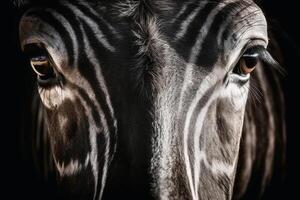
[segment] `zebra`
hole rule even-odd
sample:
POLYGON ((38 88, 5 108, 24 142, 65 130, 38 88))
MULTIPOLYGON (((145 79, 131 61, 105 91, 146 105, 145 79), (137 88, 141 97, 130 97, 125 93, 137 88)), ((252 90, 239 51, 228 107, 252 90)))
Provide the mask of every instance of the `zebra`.
POLYGON ((271 55, 268 47, 273 44, 268 34, 267 22, 262 10, 253 0, 187 0, 183 1, 171 0, 43 0, 14 1, 23 13, 19 23, 20 45, 37 77, 38 98, 33 101, 33 114, 35 136, 40 138, 46 134, 50 149, 50 157, 53 161, 59 184, 70 199, 113 199, 118 197, 136 199, 239 199, 244 197, 259 198, 271 179, 275 164, 282 164, 284 157, 285 134, 283 97, 278 73, 281 69, 278 63, 271 55))

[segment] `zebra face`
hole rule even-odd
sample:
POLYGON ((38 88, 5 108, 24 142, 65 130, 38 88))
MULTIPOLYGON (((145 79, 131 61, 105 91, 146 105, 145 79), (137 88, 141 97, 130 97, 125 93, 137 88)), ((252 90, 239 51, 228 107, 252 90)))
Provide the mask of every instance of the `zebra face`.
POLYGON ((156 187, 162 199, 175 198, 186 198, 185 194, 189 194, 187 199, 230 199, 233 192, 233 187, 245 113, 250 84, 250 76, 255 67, 260 74, 262 66, 259 60, 268 43, 267 26, 265 18, 262 12, 252 1, 200 1, 196 3, 184 3, 172 20, 161 37, 166 39, 169 46, 164 48, 160 54, 167 57, 159 73, 162 77, 158 90, 155 107, 155 131, 158 135, 153 146, 154 156, 152 160, 152 169, 156 179, 156 187))
MULTIPOLYGON (((121 36, 113 26, 107 20, 88 4, 75 2, 71 4, 65 1, 61 1, 50 5, 41 5, 29 9, 23 16, 20 23, 20 35, 22 48, 29 59, 32 67, 37 76, 38 87, 40 98, 46 110, 47 115, 48 129, 52 152, 56 167, 61 177, 71 178, 80 176, 86 178, 83 179, 87 186, 90 195, 95 197, 101 195, 102 189, 96 190, 105 182, 108 164, 115 149, 116 123, 111 97, 107 84, 114 84, 113 88, 117 91, 121 89, 115 83, 120 80, 117 73, 122 73, 122 68, 116 73, 116 60, 121 61, 120 56, 116 56, 122 48, 117 49, 121 36), (110 82, 106 82, 108 74, 116 74, 110 82)), ((117 65, 122 67, 122 63, 117 65)))
POLYGON ((134 194, 140 197, 150 196, 165 199, 229 199, 232 195, 246 105, 249 91, 251 74, 256 67, 257 73, 262 73, 261 59, 268 56, 266 49, 268 41, 266 20, 261 10, 251 1, 236 1, 232 0, 210 1, 168 1, 168 5, 158 1, 131 1, 111 2, 59 1, 30 8, 24 15, 20 23, 20 37, 23 50, 30 60, 32 67, 36 74, 40 98, 46 110, 51 147, 56 166, 61 177, 74 177, 85 180, 94 187, 90 193, 92 197, 113 196, 115 191, 120 191, 125 194, 134 194))

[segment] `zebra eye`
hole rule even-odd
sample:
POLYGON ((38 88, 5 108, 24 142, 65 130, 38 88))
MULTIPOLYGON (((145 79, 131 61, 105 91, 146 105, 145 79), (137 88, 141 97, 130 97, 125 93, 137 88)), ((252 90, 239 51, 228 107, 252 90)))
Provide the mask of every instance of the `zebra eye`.
POLYGON ((24 51, 30 62, 32 68, 37 75, 38 77, 38 81, 41 82, 49 80, 52 78, 55 78, 55 73, 50 61, 49 57, 47 52, 43 46, 39 44, 29 44, 24 47, 24 51))
POLYGON ((247 50, 240 59, 235 68, 233 71, 236 74, 240 75, 245 76, 253 72, 257 65, 259 61, 259 54, 250 49, 251 50, 247 50))
POLYGON ((51 67, 47 57, 43 56, 38 56, 40 57, 35 57, 30 59, 30 62, 33 69, 37 75, 43 78, 47 76, 52 73, 53 73, 53 71, 52 67, 51 67))

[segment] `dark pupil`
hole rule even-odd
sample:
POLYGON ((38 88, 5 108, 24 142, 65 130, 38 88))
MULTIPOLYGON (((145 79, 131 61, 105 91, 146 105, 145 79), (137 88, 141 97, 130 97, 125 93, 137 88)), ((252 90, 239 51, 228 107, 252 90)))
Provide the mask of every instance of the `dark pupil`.
POLYGON ((253 68, 257 65, 258 61, 258 57, 255 53, 255 55, 247 55, 247 54, 243 56, 246 66, 246 67, 250 69, 253 68))

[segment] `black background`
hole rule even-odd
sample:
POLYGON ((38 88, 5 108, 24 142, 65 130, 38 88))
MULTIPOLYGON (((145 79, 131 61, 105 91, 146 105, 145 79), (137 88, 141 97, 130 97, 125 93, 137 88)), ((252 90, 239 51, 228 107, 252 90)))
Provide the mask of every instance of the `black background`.
MULTIPOLYGON (((33 76, 30 68, 26 67, 19 49, 18 42, 17 24, 18 20, 18 13, 9 0, 5 0, 0 3, 1 22, 0 27, 1 37, 0 88, 0 95, 1 102, 0 106, 1 126, 0 133, 1 149, 0 166, 3 167, 0 178, 1 184, 0 188, 5 192, 0 193, 0 199, 51 199, 55 198, 52 191, 44 187, 42 183, 37 179, 35 172, 29 161, 23 158, 20 138, 19 133, 21 129, 21 119, 24 112, 23 107, 30 94, 30 88, 32 84, 33 76)), ((297 5, 297 1, 262 0, 260 2, 266 14, 269 24, 269 28, 275 35, 281 47, 284 56, 287 75, 283 79, 287 110, 286 114, 287 130, 287 167, 284 180, 281 185, 277 184, 269 189, 264 199, 298 199, 299 177, 298 169, 300 169, 298 164, 300 143, 298 135, 300 132, 298 129, 298 102, 300 103, 298 95, 299 89, 299 77, 300 58, 299 54, 300 40, 300 32, 299 28, 300 12, 297 5)))

